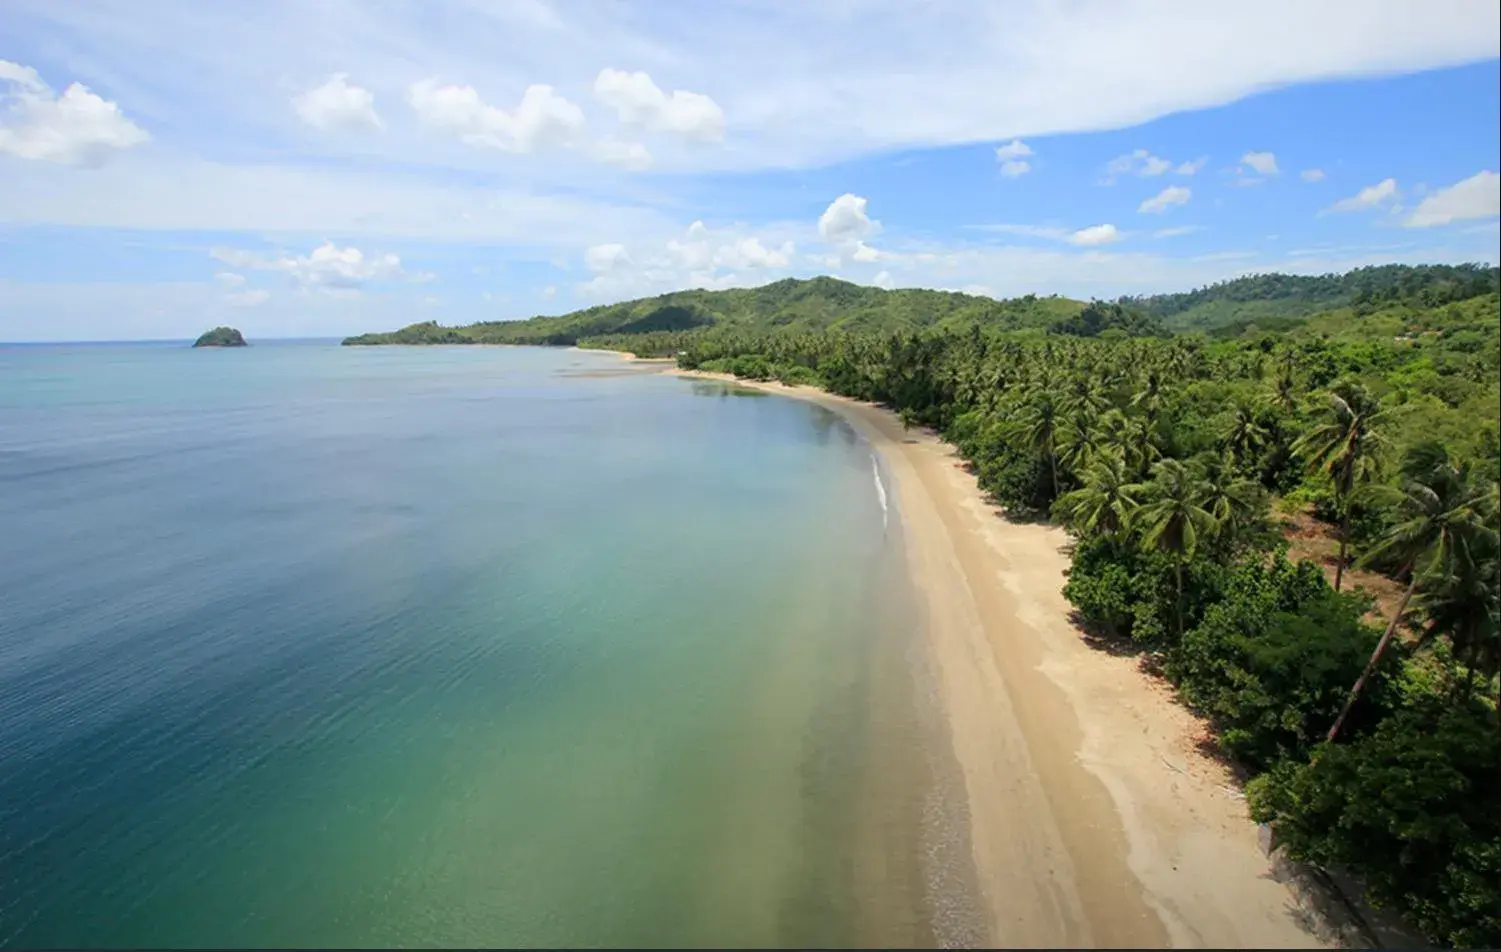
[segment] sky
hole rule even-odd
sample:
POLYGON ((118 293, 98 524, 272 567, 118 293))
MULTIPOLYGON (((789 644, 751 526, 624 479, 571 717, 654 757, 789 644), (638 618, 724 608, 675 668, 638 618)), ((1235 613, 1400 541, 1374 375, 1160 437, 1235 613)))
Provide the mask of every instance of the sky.
POLYGON ((1385 262, 1497 262, 1501 211, 1501 12, 1494 0, 990 0, 221 0, 6 0, 0 8, 0 341, 181 339, 223 322, 253 338, 337 336, 433 319, 446 324, 528 317, 690 287, 721 288, 826 274, 873 286, 942 288, 1003 297, 1035 292, 1085 298, 1177 291, 1254 272, 1320 273, 1385 262))

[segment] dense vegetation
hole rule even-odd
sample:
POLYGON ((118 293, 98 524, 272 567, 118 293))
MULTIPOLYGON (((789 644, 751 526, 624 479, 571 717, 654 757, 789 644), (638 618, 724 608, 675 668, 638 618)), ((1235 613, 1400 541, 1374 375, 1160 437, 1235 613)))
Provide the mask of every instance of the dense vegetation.
POLYGON ((970 461, 982 486, 1016 518, 1055 518, 1078 536, 1065 592, 1085 629, 1144 653, 1209 721, 1220 746, 1248 770, 1252 814, 1271 825, 1294 857, 1354 872, 1374 903, 1398 910, 1441 944, 1501 946, 1501 621, 1497 482, 1501 473, 1501 317, 1495 268, 1387 266, 1316 278, 1262 275, 1177 295, 1084 304, 1054 297, 1001 302, 941 292, 886 292, 822 278, 741 291, 682 293, 530 321, 447 329, 428 324, 350 341, 578 343, 676 357, 681 366, 817 386, 891 407, 906 421, 939 430, 970 461), (1279 522, 1288 512, 1314 513, 1339 541, 1333 572, 1292 559, 1279 522), (1401 596, 1379 613, 1370 597, 1349 591, 1347 572, 1357 566, 1392 578, 1401 596), (1183 327, 1210 328, 1208 335, 1172 336, 1183 327))
POLYGON ((1045 327, 1054 321, 1076 315, 1084 305, 1066 298, 1029 296, 1005 301, 953 292, 913 289, 888 291, 824 277, 807 280, 787 279, 757 288, 716 291, 688 290, 628 302, 598 306, 555 317, 538 317, 525 321, 483 322, 453 329, 429 322, 412 325, 391 333, 362 335, 345 340, 345 344, 462 344, 473 343, 569 345, 605 335, 636 335, 652 332, 684 332, 713 326, 807 331, 836 329, 852 332, 893 331, 980 323, 1000 328, 1045 327))
POLYGON ((225 326, 219 326, 199 336, 194 343, 192 347, 233 347, 246 346, 246 342, 239 330, 225 326))
POLYGON ((817 386, 890 406, 911 423, 934 427, 963 452, 985 488, 1017 518, 1054 517, 1078 536, 1065 592, 1086 629, 1145 653, 1209 721, 1221 747, 1247 769, 1253 816, 1272 825, 1294 857, 1355 872, 1373 903, 1398 910, 1440 943, 1465 946, 1501 945, 1501 681, 1501 607, 1498 603, 1498 477, 1501 473, 1501 316, 1492 270, 1370 269, 1329 283, 1337 289, 1385 275, 1360 300, 1303 316, 1285 333, 1243 327, 1235 337, 1164 337, 1146 308, 1115 302, 1011 331, 974 321, 887 333, 724 326, 613 337, 594 341, 639 352, 676 353, 681 366, 817 386), (1332 579, 1317 564, 1290 559, 1279 512, 1314 511, 1340 540, 1332 579), (1347 566, 1359 566, 1399 581, 1402 598, 1381 617, 1368 596, 1348 591, 1347 566), (1467 298, 1432 290, 1457 275, 1478 276, 1467 298))
POLYGON ((1212 330, 1228 326, 1241 327, 1254 322, 1270 322, 1274 330, 1298 325, 1300 319, 1321 311, 1344 308, 1365 312, 1400 303, 1424 310, 1498 291, 1498 270, 1477 265, 1433 266, 1386 265, 1362 268, 1342 274, 1299 276, 1272 273, 1248 276, 1181 293, 1122 299, 1118 302, 1161 319, 1174 330, 1212 330))

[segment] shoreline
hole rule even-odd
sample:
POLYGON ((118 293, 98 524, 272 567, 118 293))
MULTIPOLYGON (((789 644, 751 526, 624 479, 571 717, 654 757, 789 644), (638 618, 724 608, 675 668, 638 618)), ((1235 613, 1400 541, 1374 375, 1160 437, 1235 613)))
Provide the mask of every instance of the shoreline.
POLYGON ((1071 610, 1061 591, 1069 561, 1069 537, 1060 527, 1004 521, 954 449, 926 430, 906 430, 892 411, 812 388, 671 367, 659 373, 714 380, 816 403, 842 414, 880 455, 890 473, 907 550, 908 567, 926 619, 926 644, 968 802, 971 852, 990 944, 1008 946, 1225 947, 1304 948, 1329 945, 1294 890, 1277 879, 1230 770, 1198 747, 1204 725, 1172 697, 1170 686, 1141 672, 1137 661, 1090 647, 1069 619, 1071 610))

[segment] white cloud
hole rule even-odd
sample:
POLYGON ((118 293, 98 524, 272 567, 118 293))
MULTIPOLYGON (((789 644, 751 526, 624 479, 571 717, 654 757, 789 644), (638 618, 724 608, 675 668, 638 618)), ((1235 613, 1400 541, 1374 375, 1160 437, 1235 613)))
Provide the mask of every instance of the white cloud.
POLYGON ((1428 227, 1448 224, 1452 222, 1501 216, 1501 175, 1485 170, 1425 197, 1404 223, 1411 227, 1428 227))
POLYGON ((654 160, 647 148, 639 142, 626 142, 607 138, 594 144, 595 156, 598 161, 636 171, 644 170, 652 166, 654 160))
POLYGON ((995 153, 998 161, 1003 161, 1028 157, 1034 154, 1032 149, 1019 139, 1014 139, 1010 142, 995 149, 995 153))
POLYGON ((1324 180, 1326 177, 1325 173, 1320 168, 1309 168, 1300 172, 1300 177, 1303 181, 1312 183, 1324 180))
POLYGON ((629 264, 630 260, 627 250, 622 244, 615 243, 592 246, 586 250, 585 261, 588 268, 592 271, 597 273, 610 271, 621 265, 629 264))
POLYGON ((1089 247, 1100 246, 1113 243, 1120 239, 1120 234, 1114 225, 1109 223, 1087 227, 1074 232, 1067 239, 1069 243, 1079 246, 1089 247))
POLYGON ((1174 170, 1175 174, 1186 176, 1192 176, 1202 169, 1207 164, 1208 156, 1180 163, 1174 170))
POLYGON ((1139 175, 1153 177, 1163 174, 1174 166, 1170 161, 1156 156, 1149 155, 1142 164, 1139 175))
POLYGON ((1261 175, 1265 176, 1278 174, 1279 171, 1274 153, 1251 151, 1244 154, 1240 161, 1261 175))
POLYGON ((424 124, 456 136, 467 145, 490 147, 517 153, 529 153, 550 146, 567 146, 576 143, 585 123, 582 111, 547 84, 534 84, 527 87, 518 106, 511 112, 486 104, 472 86, 440 85, 432 78, 413 83, 408 92, 408 101, 424 124))
POLYGON ((607 68, 598 73, 593 87, 595 95, 599 100, 614 109, 623 124, 679 134, 687 139, 704 142, 719 142, 724 138, 725 118, 720 106, 708 95, 680 90, 665 94, 644 71, 630 72, 607 68))
POLYGON ((355 292, 368 283, 399 280, 424 280, 428 276, 423 274, 411 275, 403 269, 399 257, 390 253, 367 255, 356 246, 340 247, 329 241, 305 255, 296 255, 279 252, 272 254, 222 247, 211 249, 210 256, 235 268, 284 272, 288 274, 295 284, 305 289, 317 289, 333 292, 355 292))
POLYGON ((884 289, 891 289, 896 285, 889 271, 885 270, 881 270, 872 278, 871 283, 876 287, 884 289))
POLYGON ((151 136, 124 116, 116 103, 104 100, 79 83, 71 83, 60 96, 55 94, 34 69, 0 59, 0 154, 70 165, 99 166, 114 152, 131 148, 149 141, 151 136))
POLYGON ((849 256, 854 262, 869 263, 880 260, 887 255, 883 252, 866 244, 862 241, 857 241, 849 256))
POLYGON ((767 250, 756 237, 742 237, 720 247, 713 256, 713 264, 717 267, 736 269, 756 269, 760 268, 779 269, 788 267, 795 252, 795 245, 791 242, 786 242, 778 249, 767 250))
POLYGON ((1031 164, 1024 159, 1033 155, 1033 150, 1026 144, 1018 139, 1014 139, 1010 142, 995 149, 995 154, 1000 166, 1000 173, 1003 177, 1014 178, 1025 174, 1031 170, 1031 164))
POLYGON ((552 300, 556 295, 558 290, 556 285, 547 285, 541 289, 541 297, 546 300, 552 300))
POLYGON ((1392 178, 1388 178, 1376 184, 1363 188, 1355 195, 1334 203, 1325 211, 1332 212, 1350 212, 1379 207, 1397 197, 1398 191, 1397 182, 1392 178))
POLYGON ((369 90, 347 83, 347 74, 339 73, 333 75, 324 83, 293 98, 292 106, 304 123, 320 129, 381 129, 381 122, 375 111, 373 94, 369 90))
POLYGON ((1121 176, 1131 174, 1141 177, 1156 177, 1174 169, 1178 174, 1191 175, 1196 171, 1203 160, 1198 160, 1198 164, 1191 162, 1182 163, 1175 168, 1174 163, 1167 159, 1154 155, 1146 149, 1140 148, 1128 153, 1118 156, 1108 162, 1105 167, 1104 184, 1111 184, 1121 176))
POLYGON ((1190 199, 1192 193, 1190 188, 1178 186, 1168 186, 1155 196, 1144 201, 1138 206, 1138 213, 1164 213, 1170 206, 1186 204, 1190 199))
POLYGON ((858 241, 879 231, 879 222, 873 221, 867 214, 867 198, 846 193, 834 200, 818 219, 818 230, 824 240, 835 244, 858 241))

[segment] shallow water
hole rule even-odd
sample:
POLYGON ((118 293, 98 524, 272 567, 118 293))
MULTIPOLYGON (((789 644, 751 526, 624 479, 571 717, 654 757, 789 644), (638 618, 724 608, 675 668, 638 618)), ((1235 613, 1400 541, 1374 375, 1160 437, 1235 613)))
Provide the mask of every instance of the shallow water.
POLYGON ((0 945, 928 945, 967 937, 961 802, 947 774, 899 539, 870 450, 844 421, 816 406, 668 376, 618 374, 614 357, 567 351, 500 348, 350 348, 302 342, 205 353, 174 344, 0 347, 0 945))

